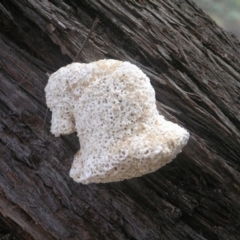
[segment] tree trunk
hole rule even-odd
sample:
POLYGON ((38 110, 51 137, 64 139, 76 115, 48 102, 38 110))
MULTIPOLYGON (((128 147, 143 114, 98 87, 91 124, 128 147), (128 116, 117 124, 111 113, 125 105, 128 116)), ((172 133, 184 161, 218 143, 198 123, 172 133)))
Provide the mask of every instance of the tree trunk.
POLYGON ((0 22, 1 26, 0 53, 0 178, 0 237, 7 234, 7 229, 11 229, 9 239, 54 239, 156 239, 185 240, 222 239, 231 240, 240 239, 240 107, 240 43, 234 36, 224 31, 190 0, 183 1, 179 0, 160 1, 152 0, 80 0, 1 0, 0 5, 0 22), (48 79, 47 73, 51 73, 71 62, 87 35, 96 16, 100 16, 100 21, 81 55, 80 62, 90 62, 105 58, 110 58, 128 61, 137 65, 149 76, 156 92, 156 97, 159 110, 166 118, 183 126, 190 132, 191 138, 181 154, 172 162, 154 173, 142 177, 115 183, 82 185, 74 182, 68 175, 73 157, 80 146, 76 134, 55 138, 50 132, 51 113, 46 111, 44 88, 48 79))

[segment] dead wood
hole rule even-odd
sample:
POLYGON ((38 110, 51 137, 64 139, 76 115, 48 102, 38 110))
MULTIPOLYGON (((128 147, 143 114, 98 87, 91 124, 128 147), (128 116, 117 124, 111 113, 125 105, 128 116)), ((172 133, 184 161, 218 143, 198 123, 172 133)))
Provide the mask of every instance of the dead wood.
POLYGON ((184 1, 178 0, 161 1, 149 0, 101 0, 97 1, 89 0, 76 1, 72 0, 2 0, 0 6, 0 133, 0 217, 5 229, 10 229, 20 239, 166 239, 174 240, 185 239, 201 240, 206 239, 240 240, 240 144, 240 60, 240 42, 232 35, 222 30, 205 13, 189 0, 184 1), (143 177, 117 183, 83 185, 74 183, 68 175, 73 156, 80 146, 74 134, 57 138, 51 135, 49 130, 51 113, 47 114, 45 127, 44 120, 46 109, 44 90, 48 78, 46 73, 50 73, 71 62, 87 35, 96 16, 101 19, 81 55, 80 62, 89 62, 105 58, 111 58, 129 61, 137 65, 149 76, 156 91, 156 97, 159 110, 169 119, 180 124, 191 132, 191 138, 186 148, 172 163, 156 172, 143 177))

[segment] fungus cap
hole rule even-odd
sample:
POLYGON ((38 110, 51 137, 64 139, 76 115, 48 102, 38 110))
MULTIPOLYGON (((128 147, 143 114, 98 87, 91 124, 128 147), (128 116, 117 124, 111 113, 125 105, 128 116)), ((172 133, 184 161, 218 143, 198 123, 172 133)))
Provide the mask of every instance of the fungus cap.
POLYGON ((51 132, 56 136, 60 136, 60 134, 68 134, 76 131, 80 140, 81 145, 81 149, 75 154, 71 169, 70 174, 74 181, 86 184, 90 183, 109 182, 119 181, 141 176, 155 171, 171 161, 182 149, 186 145, 189 138, 189 133, 183 128, 176 124, 166 120, 157 111, 155 100, 155 93, 148 77, 136 66, 128 62, 123 62, 115 60, 101 60, 90 64, 73 63, 61 68, 50 76, 48 83, 45 89, 47 106, 52 110, 51 132))

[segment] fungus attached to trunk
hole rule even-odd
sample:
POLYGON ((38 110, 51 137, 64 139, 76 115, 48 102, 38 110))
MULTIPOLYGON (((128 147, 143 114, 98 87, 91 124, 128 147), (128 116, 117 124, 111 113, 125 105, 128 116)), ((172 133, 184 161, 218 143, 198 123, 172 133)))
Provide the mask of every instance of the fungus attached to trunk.
POLYGON ((61 68, 50 76, 48 83, 45 89, 47 105, 52 112, 51 131, 55 136, 60 136, 60 134, 68 134, 77 131, 81 144, 81 148, 74 157, 73 163, 70 171, 70 175, 74 181, 86 184, 90 183, 109 182, 119 181, 141 176, 155 171, 171 161, 182 149, 186 145, 189 138, 189 133, 184 129, 178 125, 169 121, 165 120, 163 116, 158 113, 155 101, 155 93, 149 79, 139 68, 132 64, 115 60, 102 60, 88 64, 74 63, 61 68))

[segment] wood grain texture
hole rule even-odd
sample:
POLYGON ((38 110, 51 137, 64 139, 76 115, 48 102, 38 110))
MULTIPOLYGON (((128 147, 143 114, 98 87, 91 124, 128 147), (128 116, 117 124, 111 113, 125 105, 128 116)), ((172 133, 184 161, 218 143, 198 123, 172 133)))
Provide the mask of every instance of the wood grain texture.
POLYGON ((200 9, 192 1, 120 0, 84 0, 80 1, 70 0, 3 0, 0 4, 0 197, 0 217, 5 227, 12 230, 12 234, 20 239, 160 239, 182 240, 189 239, 199 240, 207 239, 236 240, 240 238, 240 146, 240 43, 234 36, 222 30, 200 9), (84 185, 73 183, 68 174, 74 154, 80 147, 75 134, 56 138, 50 134, 50 125, 51 113, 47 112, 45 125, 46 108, 44 90, 48 78, 46 73, 51 73, 71 62, 87 35, 96 16, 101 18, 81 56, 80 62, 89 62, 105 58, 110 58, 129 61, 139 66, 150 78, 155 89, 158 108, 166 118, 181 125, 190 131, 192 137, 184 150, 173 162, 156 172, 143 177, 117 183, 84 185))

